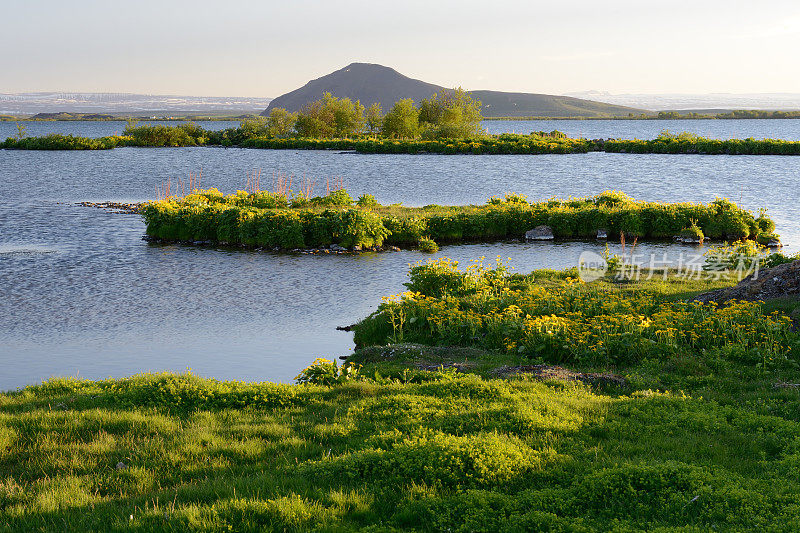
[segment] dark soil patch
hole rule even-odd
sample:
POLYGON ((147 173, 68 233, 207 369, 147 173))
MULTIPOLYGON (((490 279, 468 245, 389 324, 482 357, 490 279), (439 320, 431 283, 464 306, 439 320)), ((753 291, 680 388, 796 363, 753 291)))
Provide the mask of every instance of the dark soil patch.
POLYGON ((593 384, 604 384, 623 385, 627 384, 626 378, 615 374, 606 372, 600 373, 590 373, 576 372, 559 366, 543 365, 523 365, 519 366, 503 366, 495 369, 491 372, 499 377, 509 377, 522 374, 529 375, 538 379, 545 380, 579 381, 584 383, 593 384))

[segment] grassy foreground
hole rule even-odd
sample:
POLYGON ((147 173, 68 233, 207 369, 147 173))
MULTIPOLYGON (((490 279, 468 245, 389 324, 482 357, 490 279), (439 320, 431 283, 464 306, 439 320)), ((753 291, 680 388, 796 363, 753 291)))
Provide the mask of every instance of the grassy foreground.
MULTIPOLYGON (((446 347, 447 336, 417 337, 423 344, 393 344, 386 338, 349 358, 363 367, 347 373, 322 361, 304 372, 304 380, 330 384, 277 385, 207 380, 190 375, 161 374, 102 381, 55 380, 0 396, 0 530, 201 531, 654 531, 796 531, 800 526, 800 401, 797 336, 783 318, 749 308, 746 322, 729 321, 730 338, 663 345, 663 350, 614 362, 593 359, 573 360, 573 369, 613 371, 619 379, 588 385, 576 380, 536 379, 522 369, 540 360, 566 361, 563 351, 488 350, 475 336, 462 338, 462 347, 446 347), (766 359, 761 351, 768 336, 776 357, 766 359)), ((603 300, 579 297, 568 272, 539 271, 530 276, 511 276, 500 268, 459 271, 431 263, 412 273, 410 283, 446 308, 457 303, 490 304, 504 298, 506 311, 533 291, 563 291, 556 305, 573 304, 572 310, 541 310, 540 317, 566 313, 599 316, 603 300)), ((646 315, 654 320, 696 292, 730 283, 722 281, 670 279, 622 283, 608 279, 581 290, 606 294, 618 317, 646 315)), ((397 302, 387 301, 370 321, 381 320, 397 302)), ((617 324, 598 322, 601 331, 613 332, 617 324)), ((707 316, 725 312, 710 305, 707 316)), ((409 326, 423 320, 408 314, 409 326)), ((582 336, 571 328, 568 339, 582 336)), ((641 331, 628 342, 636 346, 641 331)))
POLYGON ((412 382, 375 383, 357 382, 332 387, 253 385, 208 381, 190 376, 158 375, 99 382, 54 381, 0 398, 0 474, 0 531, 68 530, 347 531, 365 527, 372 531, 502 531, 567 530, 576 531, 750 529, 793 531, 800 527, 800 458, 797 390, 772 388, 776 378, 732 367, 733 376, 706 379, 712 395, 630 389, 608 395, 579 384, 434 373, 412 382))
POLYGON ((365 195, 354 202, 344 189, 333 191, 325 196, 313 197, 307 192, 298 192, 242 191, 226 196, 216 189, 196 190, 183 197, 169 197, 143 205, 140 210, 146 222, 148 236, 171 241, 204 241, 288 249, 317 247, 337 244, 346 247, 415 246, 430 240, 441 243, 522 238, 526 231, 541 225, 548 225, 556 238, 594 239, 601 228, 610 236, 623 234, 644 239, 668 239, 687 231, 700 238, 737 240, 773 237, 774 222, 762 213, 757 217, 726 199, 718 199, 709 204, 641 202, 615 191, 607 191, 595 197, 545 200, 531 202, 519 195, 492 198, 485 205, 459 206, 430 205, 422 208, 379 205, 371 195, 365 195))

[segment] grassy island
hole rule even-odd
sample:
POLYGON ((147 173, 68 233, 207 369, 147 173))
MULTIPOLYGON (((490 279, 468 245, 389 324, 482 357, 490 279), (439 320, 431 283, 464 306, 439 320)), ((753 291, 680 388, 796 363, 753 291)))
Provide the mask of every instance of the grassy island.
POLYGON ((145 204, 139 209, 147 224, 147 235, 169 241, 202 241, 284 249, 311 248, 335 244, 346 247, 416 246, 424 239, 447 243, 523 238, 527 230, 543 225, 551 228, 554 239, 594 239, 602 229, 610 236, 623 234, 632 238, 649 239, 670 239, 689 229, 702 238, 736 240, 773 236, 774 224, 763 212, 757 217, 726 199, 718 199, 710 204, 639 202, 620 192, 610 191, 588 198, 554 199, 532 202, 519 195, 492 198, 485 205, 405 207, 400 205, 379 205, 371 195, 364 195, 354 202, 344 189, 335 190, 324 196, 312 197, 310 193, 242 191, 226 196, 214 189, 196 191, 183 197, 170 197, 145 204))
POLYGON ((689 154, 720 155, 800 155, 800 142, 775 139, 729 139, 725 140, 704 138, 689 133, 675 134, 663 133, 654 140, 608 140, 601 143, 600 150, 610 153, 628 153, 689 154))
POLYGON ((176 147, 217 146, 268 149, 325 150, 354 151, 367 154, 412 154, 423 153, 446 154, 561 154, 584 153, 597 150, 595 142, 584 139, 572 139, 564 136, 539 133, 528 135, 508 134, 470 138, 415 140, 360 136, 352 138, 326 138, 304 137, 281 138, 261 137, 241 137, 235 133, 207 131, 197 126, 190 128, 182 126, 152 126, 118 136, 91 138, 70 135, 52 134, 41 137, 9 138, 0 143, 0 148, 20 150, 102 150, 120 147, 176 147))
POLYGON ((796 531, 800 524, 800 383, 798 335, 785 315, 759 302, 743 302, 725 306, 683 303, 698 292, 732 283, 724 280, 662 279, 624 283, 608 278, 587 284, 577 281, 575 271, 511 274, 504 265, 460 269, 450 261, 435 261, 412 267, 407 294, 387 299, 375 314, 356 326, 356 338, 362 345, 343 366, 320 359, 298 375, 299 385, 215 381, 190 375, 158 374, 97 381, 57 379, 0 396, 0 531, 65 530, 122 531, 523 531, 796 531))
POLYGON ((800 155, 800 142, 775 139, 710 139, 688 134, 663 134, 652 140, 599 139, 595 140, 569 138, 559 132, 534 132, 530 134, 504 134, 457 138, 423 139, 392 138, 367 135, 339 138, 250 136, 237 129, 220 131, 208 131, 194 125, 174 126, 139 126, 135 131, 126 131, 124 135, 93 138, 56 134, 39 137, 8 138, 0 144, 0 148, 20 150, 102 150, 120 147, 179 147, 214 146, 267 149, 326 150, 353 151, 366 154, 438 154, 507 155, 577 154, 595 152, 645 154, 760 155, 800 155))

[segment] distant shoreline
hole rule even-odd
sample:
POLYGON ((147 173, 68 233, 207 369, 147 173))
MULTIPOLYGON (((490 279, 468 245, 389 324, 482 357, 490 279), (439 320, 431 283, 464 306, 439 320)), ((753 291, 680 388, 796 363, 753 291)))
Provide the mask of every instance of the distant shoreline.
POLYGON ((672 111, 667 115, 663 114, 659 115, 644 115, 623 117, 619 116, 593 117, 557 117, 527 116, 483 117, 483 121, 532 121, 567 120, 586 121, 609 120, 620 120, 624 121, 631 120, 777 120, 800 119, 800 111, 760 111, 734 110, 726 113, 708 114, 695 113, 674 115, 672 111))
POLYGON ((0 122, 107 122, 126 122, 129 120, 133 120, 141 122, 153 121, 164 122, 194 122, 239 121, 258 118, 256 114, 249 115, 223 116, 194 115, 161 117, 153 116, 132 116, 86 117, 79 116, 68 118, 39 118, 32 116, 22 116, 0 115, 0 122))
MULTIPOLYGON (((599 117, 557 117, 535 116, 517 116, 483 117, 482 121, 602 121, 606 120, 621 121, 660 120, 779 120, 800 119, 800 111, 792 111, 760 112, 765 116, 748 116, 752 112, 740 111, 733 111, 729 113, 722 113, 714 115, 698 114, 671 116, 647 115, 624 117, 615 116, 599 117)), ((152 121, 165 122, 233 122, 258 118, 257 114, 228 116, 202 115, 170 116, 166 117, 150 116, 81 116, 77 115, 73 117, 46 118, 31 116, 0 115, 0 122, 125 122, 129 120, 134 120, 142 122, 152 121)))

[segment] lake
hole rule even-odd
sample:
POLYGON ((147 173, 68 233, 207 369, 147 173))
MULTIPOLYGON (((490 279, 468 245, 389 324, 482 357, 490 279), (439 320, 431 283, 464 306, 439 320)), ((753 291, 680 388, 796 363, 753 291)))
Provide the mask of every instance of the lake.
MULTIPOLYGON (((201 375, 223 379, 288 381, 316 357, 346 355, 352 348, 352 336, 334 327, 351 324, 375 310, 382 296, 402 291, 408 264, 431 257, 414 251, 350 256, 311 256, 145 243, 141 217, 74 205, 81 201, 139 201, 153 198, 155 186, 202 169, 203 186, 215 186, 228 193, 244 186, 248 172, 261 168, 267 186, 274 170, 317 179, 317 193, 323 192, 325 178, 342 177, 350 194, 373 193, 381 203, 402 202, 407 205, 483 203, 488 197, 514 191, 534 199, 591 195, 614 188, 642 200, 707 202, 724 195, 752 210, 766 206, 792 254, 800 247, 800 213, 797 207, 798 157, 590 154, 528 156, 365 155, 318 151, 224 149, 216 148, 122 148, 109 151, 73 152, 0 151, 3 192, 0 202, 0 336, 1 390, 12 389, 53 376, 118 377, 146 371, 191 369, 201 375)), ((604 244, 570 242, 566 243, 508 243, 444 246, 439 254, 465 262, 481 256, 509 258, 518 271, 574 266, 582 250, 604 251, 604 244)), ((697 252, 695 248, 663 243, 637 246, 639 254, 668 254, 670 259, 697 252)), ((109 123, 77 123, 78 127, 105 127, 109 123)))
MULTIPOLYGON (((722 139, 739 138, 777 138, 789 140, 800 140, 800 119, 783 119, 765 120, 761 119, 727 120, 540 120, 526 121, 492 120, 483 122, 483 127, 491 133, 518 133, 527 134, 533 131, 548 131, 559 130, 571 137, 600 138, 626 138, 653 139, 663 130, 674 132, 691 132, 705 137, 722 139)), ((54 133, 71 134, 79 136, 96 137, 120 134, 124 131, 126 123, 122 121, 55 121, 51 122, 24 122, 27 136, 39 136, 54 133)), ((239 122, 228 121, 200 121, 199 125, 208 130, 216 130, 239 126, 239 122)), ((0 140, 19 133, 15 122, 0 122, 0 140)), ((181 122, 143 121, 139 124, 162 124, 175 126, 181 122)))

